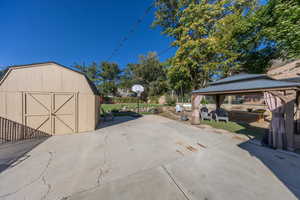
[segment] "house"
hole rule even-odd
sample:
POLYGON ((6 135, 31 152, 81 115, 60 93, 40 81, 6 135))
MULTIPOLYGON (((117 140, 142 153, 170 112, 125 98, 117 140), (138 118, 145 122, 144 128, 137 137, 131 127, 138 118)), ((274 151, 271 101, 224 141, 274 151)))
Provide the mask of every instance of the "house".
POLYGON ((274 61, 272 67, 268 70, 267 74, 271 77, 278 80, 284 80, 291 81, 300 82, 300 59, 296 60, 290 61, 283 62, 285 61, 274 61))
POLYGON ((99 94, 94 84, 82 73, 54 62, 45 62, 26 65, 14 66, 8 68, 0 81, 0 117, 5 118, 35 129, 52 135, 59 134, 76 133, 80 132, 91 131, 95 129, 98 123, 99 119, 100 99, 99 94))

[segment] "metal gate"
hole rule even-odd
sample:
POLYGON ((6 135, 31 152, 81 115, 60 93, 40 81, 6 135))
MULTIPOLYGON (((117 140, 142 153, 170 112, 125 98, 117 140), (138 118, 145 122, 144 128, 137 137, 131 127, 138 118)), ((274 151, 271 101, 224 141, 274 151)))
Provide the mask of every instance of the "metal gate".
POLYGON ((78 117, 77 108, 77 101, 78 103, 77 93, 38 92, 23 92, 23 122, 25 125, 44 132, 51 134, 57 134, 74 133, 78 132, 78 124, 77 115, 78 117))

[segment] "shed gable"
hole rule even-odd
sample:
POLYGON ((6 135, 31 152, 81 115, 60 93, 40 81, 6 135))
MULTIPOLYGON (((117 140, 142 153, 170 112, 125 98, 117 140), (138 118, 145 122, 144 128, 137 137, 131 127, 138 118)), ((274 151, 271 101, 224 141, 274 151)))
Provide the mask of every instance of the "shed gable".
POLYGON ((25 66, 14 67, 10 68, 3 78, 0 82, 0 91, 23 91, 60 92, 76 92, 90 94, 94 94, 94 93, 87 79, 84 75, 80 73, 55 63, 43 63, 39 64, 36 64, 25 66))

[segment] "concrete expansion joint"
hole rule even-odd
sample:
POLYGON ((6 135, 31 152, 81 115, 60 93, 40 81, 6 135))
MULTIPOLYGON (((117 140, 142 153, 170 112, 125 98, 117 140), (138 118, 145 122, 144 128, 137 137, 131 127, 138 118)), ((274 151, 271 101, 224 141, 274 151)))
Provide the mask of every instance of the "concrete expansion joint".
POLYGON ((184 196, 186 200, 193 200, 189 197, 188 196, 181 186, 177 183, 175 179, 172 175, 164 165, 161 166, 161 167, 166 173, 172 181, 183 195, 184 196))

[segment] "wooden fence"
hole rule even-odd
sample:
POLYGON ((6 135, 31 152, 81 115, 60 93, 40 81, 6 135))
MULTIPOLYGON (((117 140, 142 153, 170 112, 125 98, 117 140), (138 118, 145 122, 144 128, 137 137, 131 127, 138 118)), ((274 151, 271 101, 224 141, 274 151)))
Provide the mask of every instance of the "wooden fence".
POLYGON ((5 118, 0 117, 0 144, 3 143, 10 142, 14 142, 22 140, 30 139, 35 138, 45 137, 49 137, 50 135, 44 132, 28 127, 24 125, 5 118))

